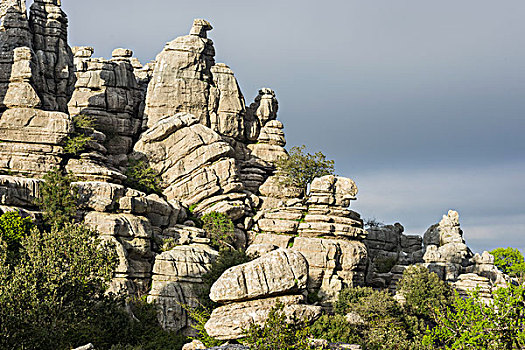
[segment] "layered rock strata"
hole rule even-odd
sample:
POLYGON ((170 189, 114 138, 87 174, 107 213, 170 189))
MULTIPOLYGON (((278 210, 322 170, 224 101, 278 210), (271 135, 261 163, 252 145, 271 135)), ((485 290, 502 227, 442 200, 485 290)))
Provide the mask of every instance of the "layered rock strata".
POLYGON ((208 334, 218 339, 236 339, 244 337, 243 330, 249 328, 251 323, 261 323, 266 320, 271 309, 280 303, 284 306, 283 313, 291 319, 311 321, 319 317, 322 309, 317 306, 305 305, 305 296, 301 294, 307 287, 308 263, 302 254, 293 250, 279 249, 252 261, 229 269, 215 282, 210 291, 210 298, 215 301, 227 304, 214 309, 205 327, 208 334))

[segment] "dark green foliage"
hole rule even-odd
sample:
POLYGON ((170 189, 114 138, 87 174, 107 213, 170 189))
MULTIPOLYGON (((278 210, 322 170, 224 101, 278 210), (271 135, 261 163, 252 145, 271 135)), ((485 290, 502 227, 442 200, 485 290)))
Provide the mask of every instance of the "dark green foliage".
POLYGON ((510 276, 515 277, 523 277, 525 273, 525 264, 524 257, 521 252, 517 249, 509 247, 507 248, 498 248, 489 252, 494 256, 495 260, 495 265, 502 271, 510 276))
POLYGON ((48 226, 56 226, 61 227, 73 221, 77 213, 78 194, 78 190, 70 185, 76 180, 72 174, 65 174, 58 168, 48 173, 44 177, 44 181, 40 186, 40 196, 36 201, 36 203, 44 213, 44 219, 48 226))
POLYGON ((76 344, 70 343, 71 336, 75 331, 76 325, 91 317, 91 312, 102 298, 108 282, 117 263, 117 257, 115 251, 107 245, 101 244, 97 238, 97 234, 83 226, 67 224, 61 228, 56 227, 50 232, 40 232, 34 228, 29 236, 22 238, 21 243, 23 249, 18 262, 10 272, 0 275, 0 348, 33 348, 46 349, 67 348, 76 344))
POLYGON ((398 260, 394 257, 378 257, 374 260, 374 264, 378 273, 386 273, 390 272, 392 268, 396 265, 397 261, 398 260))
POLYGON ((87 116, 83 115, 75 115, 72 119, 75 130, 73 134, 69 137, 67 139, 64 146, 64 150, 67 154, 75 156, 81 153, 86 150, 88 143, 93 140, 92 133, 95 125, 93 119, 87 116))
POLYGON ((283 311, 284 306, 278 303, 270 312, 265 324, 263 325, 253 324, 244 332, 245 338, 242 339, 242 342, 250 347, 250 349, 263 350, 297 350, 310 349, 309 342, 310 331, 308 325, 295 319, 289 320, 288 321, 283 311))
POLYGON ((234 225, 231 219, 226 215, 222 213, 215 212, 211 212, 206 214, 201 218, 202 222, 202 227, 208 236, 211 240, 211 245, 217 249, 226 248, 232 249, 234 241, 234 225))
POLYGON ((306 191, 308 185, 317 177, 334 174, 334 160, 327 160, 325 155, 321 152, 318 152, 314 154, 306 153, 304 152, 306 147, 304 145, 299 147, 294 147, 290 150, 288 158, 281 158, 276 163, 277 169, 283 176, 283 185, 295 186, 303 189, 306 191))
POLYGON ((6 263, 10 265, 14 264, 19 257, 21 247, 21 240, 30 233, 34 226, 32 220, 28 217, 22 218, 18 212, 7 212, 0 216, 0 240, 4 241, 7 247, 6 253, 7 255, 6 259, 7 259, 6 263))
POLYGON ((424 343, 435 349, 481 349, 494 350, 507 349, 511 350, 525 348, 525 287, 510 285, 506 288, 501 288, 493 293, 494 301, 486 305, 480 298, 478 292, 473 292, 467 300, 462 298, 456 292, 452 306, 438 312, 436 319, 437 326, 427 332, 424 338, 424 343))
POLYGON ((349 323, 344 316, 338 314, 334 315, 322 315, 310 328, 313 338, 322 338, 334 343, 339 342, 354 344, 358 343, 361 339, 362 330, 365 326, 359 327, 349 323))
POLYGON ((125 174, 127 176, 126 185, 141 191, 149 194, 154 193, 161 194, 162 192, 160 176, 154 169, 150 167, 146 161, 142 160, 130 159, 127 170, 125 174))
POLYGON ((398 289, 405 299, 404 308, 407 314, 429 322, 433 319, 437 309, 442 309, 450 305, 453 294, 452 289, 434 273, 430 273, 426 268, 418 266, 412 266, 404 270, 403 277, 398 284, 398 289))
POLYGON ((213 347, 222 345, 224 342, 216 339, 212 337, 206 332, 205 325, 209 319, 211 315, 211 309, 203 306, 197 308, 193 308, 189 306, 185 305, 181 305, 188 314, 193 321, 192 327, 196 332, 196 336, 190 338, 199 340, 207 347, 213 347))

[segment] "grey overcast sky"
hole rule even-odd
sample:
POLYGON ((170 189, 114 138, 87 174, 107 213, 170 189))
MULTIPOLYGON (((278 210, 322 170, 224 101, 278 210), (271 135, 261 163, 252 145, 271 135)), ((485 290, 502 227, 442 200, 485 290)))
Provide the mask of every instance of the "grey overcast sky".
POLYGON ((525 252, 525 23, 525 0, 460 0, 331 0, 321 1, 299 0, 221 0, 180 1, 168 0, 63 0, 63 7, 70 17, 70 44, 95 46, 97 56, 108 57, 115 47, 131 48, 143 63, 153 59, 168 41, 189 32, 193 18, 206 18, 215 28, 209 35, 215 42, 217 61, 227 63, 234 71, 249 104, 260 87, 271 87, 276 91, 280 104, 279 119, 285 123, 288 146, 306 144, 310 151, 320 150, 336 161, 337 174, 354 178, 360 189, 359 199, 352 206, 365 217, 374 217, 386 223, 402 222, 408 233, 421 234, 451 208, 458 210, 467 242, 476 252, 502 246, 514 246, 525 252))

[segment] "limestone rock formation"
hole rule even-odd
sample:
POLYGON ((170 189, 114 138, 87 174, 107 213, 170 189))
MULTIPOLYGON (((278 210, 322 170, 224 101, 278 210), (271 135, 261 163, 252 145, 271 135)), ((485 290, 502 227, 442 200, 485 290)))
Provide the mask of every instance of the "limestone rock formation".
POLYGON ((216 302, 235 302, 276 295, 279 294, 296 292, 305 289, 308 275, 308 267, 306 259, 298 252, 291 250, 286 250, 280 249, 265 255, 251 262, 228 269, 213 285, 210 292, 210 298, 216 302))
POLYGON ((153 268, 153 280, 151 289, 148 296, 148 302, 155 302, 158 308, 160 308, 159 319, 163 327, 175 331, 183 330, 185 332, 189 332, 190 320, 180 304, 193 308, 198 306, 198 287, 202 282, 201 278, 209 269, 212 263, 217 257, 218 253, 207 245, 199 244, 191 244, 178 246, 157 256, 153 268))
POLYGON ((121 165, 122 160, 120 156, 129 154, 132 149, 134 140, 138 136, 142 122, 138 115, 142 97, 142 92, 138 84, 131 61, 133 54, 131 50, 121 49, 113 50, 113 59, 92 58, 93 48, 89 47, 77 47, 73 49, 75 53, 76 82, 75 89, 68 106, 69 114, 74 115, 85 115, 93 119, 97 130, 103 132, 106 137, 104 145, 115 165, 121 165))
MULTIPOLYGON (((227 196, 218 198, 218 201, 232 201, 231 207, 237 204, 242 207, 244 196, 238 197, 234 193, 240 193, 242 189, 235 160, 229 156, 232 151, 231 146, 212 130, 200 124, 194 116, 185 113, 182 113, 160 119, 156 125, 145 132, 135 146, 134 150, 138 154, 146 157, 150 164, 160 175, 162 179, 167 185, 164 192, 168 200, 177 199, 189 206, 208 200, 208 206, 218 202, 210 199, 215 196, 227 196)), ((202 212, 206 208, 199 208, 202 212)), ((227 211, 229 207, 222 210, 227 211)))
POLYGON ((284 296, 240 302, 221 306, 213 310, 212 314, 205 326, 207 333, 211 336, 221 340, 237 339, 243 337, 243 330, 249 328, 250 324, 255 323, 261 324, 267 319, 270 311, 278 303, 284 305, 283 313, 290 319, 294 318, 309 321, 313 321, 321 315, 321 308, 316 306, 304 305, 305 299, 304 295, 288 295, 284 296))
POLYGON ((367 275, 367 284, 377 288, 387 288, 392 291, 395 291, 397 282, 402 278, 402 274, 405 268, 410 265, 422 262, 423 251, 422 246, 422 237, 418 235, 407 235, 403 234, 404 228, 401 224, 397 223, 393 225, 380 225, 368 228, 368 234, 364 242, 367 248, 370 258, 367 275))

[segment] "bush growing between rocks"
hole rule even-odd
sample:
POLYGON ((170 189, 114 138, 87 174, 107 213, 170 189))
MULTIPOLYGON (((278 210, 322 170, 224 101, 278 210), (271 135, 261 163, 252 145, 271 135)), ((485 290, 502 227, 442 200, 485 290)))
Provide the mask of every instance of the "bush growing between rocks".
POLYGON ((387 291, 378 291, 368 287, 361 287, 345 289, 341 291, 335 305, 335 315, 324 315, 311 326, 313 337, 325 339, 332 342, 344 342, 360 344, 365 349, 396 349, 403 350, 432 349, 427 345, 422 344, 422 339, 427 328, 436 326, 434 319, 436 313, 450 305, 451 289, 434 274, 429 272, 426 268, 414 266, 405 270, 403 277, 397 286, 407 301, 402 305, 387 291))
POLYGON ((277 161, 276 165, 278 172, 282 174, 282 179, 283 185, 299 187, 306 192, 308 185, 317 177, 321 177, 327 175, 333 175, 335 170, 333 160, 328 160, 322 152, 318 152, 314 154, 305 153, 306 146, 304 145, 298 147, 294 147, 290 150, 288 158, 282 158, 277 161))
POLYGON ((44 181, 40 186, 40 196, 35 202, 43 212, 44 220, 49 227, 63 227, 67 224, 73 221, 77 213, 77 204, 79 199, 78 190, 70 185, 77 179, 71 174, 65 174, 57 168, 43 176, 44 181))
POLYGON ((14 265, 18 259, 20 254, 20 250, 22 247, 21 242, 23 238, 30 234, 31 230, 35 227, 30 217, 22 218, 18 212, 7 212, 0 216, 0 240, 4 241, 6 245, 6 261, 7 265, 14 265))
POLYGON ((283 349, 294 350, 298 350, 311 349, 309 340, 310 332, 308 325, 295 319, 288 320, 283 311, 284 306, 279 302, 271 310, 264 325, 252 324, 244 333, 245 337, 241 340, 243 344, 248 345, 250 349, 263 350, 279 350, 283 349))
POLYGON ((72 136, 67 138, 65 143, 64 148, 65 153, 71 155, 75 156, 81 153, 86 150, 88 143, 93 140, 93 137, 89 135, 94 130, 95 124, 93 118, 83 115, 74 115, 72 119, 75 130, 72 136))
POLYGON ((235 237, 234 235, 235 231, 234 225, 231 219, 226 215, 222 213, 215 212, 211 212, 201 217, 202 225, 203 229, 211 240, 211 246, 219 250, 225 248, 235 250, 233 246, 235 237))
POLYGON ((161 186, 160 175, 154 169, 150 167, 146 161, 142 160, 133 159, 131 158, 128 163, 128 167, 125 174, 127 177, 126 184, 127 186, 149 194, 154 193, 158 194, 162 194, 162 190, 161 186))

